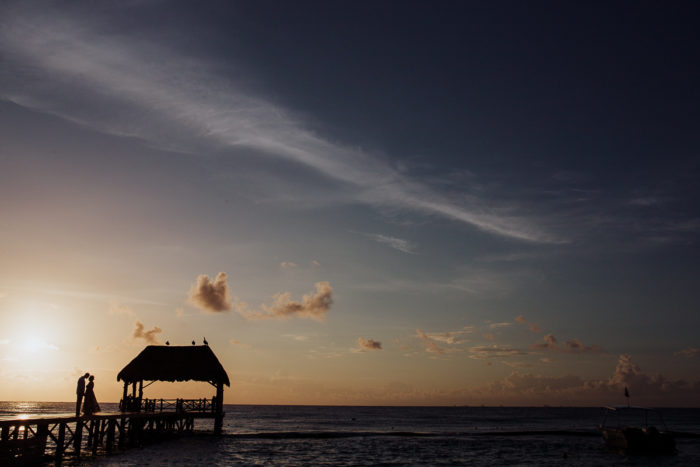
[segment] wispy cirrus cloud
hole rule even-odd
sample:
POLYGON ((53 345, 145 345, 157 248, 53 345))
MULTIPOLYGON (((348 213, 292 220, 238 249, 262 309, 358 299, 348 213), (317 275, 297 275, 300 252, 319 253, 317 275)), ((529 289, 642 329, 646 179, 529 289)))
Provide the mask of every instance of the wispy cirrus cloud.
POLYGON ((416 334, 425 350, 436 355, 441 355, 462 352, 463 350, 457 346, 469 341, 462 337, 466 334, 471 334, 475 329, 471 326, 465 326, 464 328, 454 331, 432 332, 425 332, 421 329, 416 329, 416 334))
POLYGON ((421 341, 427 352, 432 353, 439 355, 442 355, 446 353, 446 349, 438 345, 434 340, 429 337, 429 335, 420 329, 416 329, 416 333, 418 337, 421 341))
POLYGON ((413 254, 416 248, 416 244, 408 240, 381 234, 364 234, 369 238, 379 243, 388 245, 392 248, 404 253, 413 254))
POLYGON ((485 345, 471 347, 469 350, 470 358, 477 359, 499 358, 528 355, 528 353, 522 350, 508 346, 503 346, 495 344, 485 345))
MULTIPOLYGON (((4 9, 0 41, 6 72, 0 75, 1 97, 26 107, 53 114, 108 133, 136 137, 167 149, 193 153, 202 148, 246 149, 267 158, 288 160, 311 169, 349 189, 355 200, 374 206, 405 210, 455 220, 494 235, 536 243, 559 243, 563 240, 540 227, 536 221, 517 214, 516 203, 496 205, 474 196, 457 200, 411 177, 378 155, 332 141, 316 133, 302 120, 263 97, 256 97, 216 71, 213 63, 181 55, 163 45, 145 42, 133 36, 105 34, 108 24, 97 16, 72 17, 57 9, 16 6, 4 9)), ((388 238, 390 246, 411 249, 388 238)))
POLYGON ((466 335, 472 334, 475 330, 475 326, 466 326, 461 329, 453 331, 431 332, 425 333, 421 331, 422 335, 425 337, 445 344, 454 345, 461 344, 469 341, 463 337, 466 335))

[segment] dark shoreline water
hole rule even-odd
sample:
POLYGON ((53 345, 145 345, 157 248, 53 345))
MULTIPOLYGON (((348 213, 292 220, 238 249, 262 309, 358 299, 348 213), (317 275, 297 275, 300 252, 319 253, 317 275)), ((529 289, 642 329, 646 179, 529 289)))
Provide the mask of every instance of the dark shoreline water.
MULTIPOLYGON (((201 420, 196 423, 197 435, 95 459, 85 458, 78 465, 217 465, 401 465, 643 465, 700 465, 700 438, 682 438, 678 440, 678 454, 663 457, 623 456, 606 450, 596 429, 603 416, 601 408, 549 407, 404 407, 273 406, 225 405, 224 436, 216 437, 205 434, 212 428, 212 420, 201 420)), ((71 414, 75 403, 14 403, 0 402, 0 417, 4 418, 22 413, 40 416, 71 414)), ((661 411, 670 430, 687 433, 700 433, 700 409, 668 408, 661 411)), ((103 403, 103 411, 117 411, 117 404, 103 403)))

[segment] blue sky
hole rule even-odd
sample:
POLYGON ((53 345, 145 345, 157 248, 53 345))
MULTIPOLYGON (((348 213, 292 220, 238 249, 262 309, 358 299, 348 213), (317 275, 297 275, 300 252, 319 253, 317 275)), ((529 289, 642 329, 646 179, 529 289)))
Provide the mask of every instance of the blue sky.
POLYGON ((71 386, 74 375, 93 368, 110 397, 120 397, 114 375, 146 343, 186 344, 205 335, 233 378, 228 402, 307 403, 607 403, 626 384, 638 388, 651 403, 697 404, 698 250, 698 46, 695 4, 512 2, 192 2, 135 1, 131 2, 7 2, 0 12, 0 202, 3 261, 0 267, 0 357, 6 361, 1 399, 19 398, 29 381, 71 386), (24 361, 17 348, 25 346, 50 354, 54 364, 24 361))

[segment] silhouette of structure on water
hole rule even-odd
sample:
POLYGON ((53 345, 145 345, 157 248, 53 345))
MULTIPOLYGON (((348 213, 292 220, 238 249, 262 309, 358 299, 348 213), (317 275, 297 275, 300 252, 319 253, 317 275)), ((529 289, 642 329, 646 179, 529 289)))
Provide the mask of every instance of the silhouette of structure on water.
MULTIPOLYGON (((207 382, 216 388, 216 395, 212 398, 210 406, 205 398, 200 401, 203 405, 197 407, 193 406, 189 408, 199 408, 198 412, 211 412, 215 419, 214 431, 220 434, 223 421, 223 397, 224 385, 231 387, 227 373, 209 346, 160 346, 152 345, 147 347, 118 373, 117 381, 124 381, 123 396, 120 406, 123 411, 153 411, 157 409, 162 409, 165 399, 143 399, 144 381, 150 381, 146 387, 156 381, 200 381, 207 382), (128 395, 129 384, 132 386, 132 394, 128 395)), ((184 411, 185 400, 177 399, 175 407, 176 411, 184 411)))
POLYGON ((214 418, 214 433, 221 433, 224 414, 223 409, 223 385, 230 386, 228 375, 208 345, 198 346, 148 346, 118 374, 117 380, 124 382, 124 396, 120 404, 120 412, 112 413, 103 412, 82 416, 59 416, 20 418, 0 420, 0 465, 35 465, 52 458, 58 466, 67 455, 77 459, 83 454, 111 453, 113 450, 142 445, 193 431, 195 419, 214 418), (210 399, 185 400, 143 399, 143 388, 155 381, 207 381, 216 388, 216 395, 210 399), (132 385, 132 394, 128 395, 128 386, 132 385), (144 386, 143 381, 151 382, 144 386))

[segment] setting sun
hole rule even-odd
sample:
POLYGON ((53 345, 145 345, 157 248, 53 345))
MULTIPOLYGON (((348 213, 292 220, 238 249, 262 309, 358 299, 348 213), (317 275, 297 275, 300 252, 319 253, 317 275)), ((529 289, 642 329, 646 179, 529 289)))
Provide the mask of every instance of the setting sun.
POLYGON ((25 352, 32 353, 37 353, 41 351, 53 351, 58 350, 58 347, 38 337, 25 337, 20 343, 20 349, 25 352))

